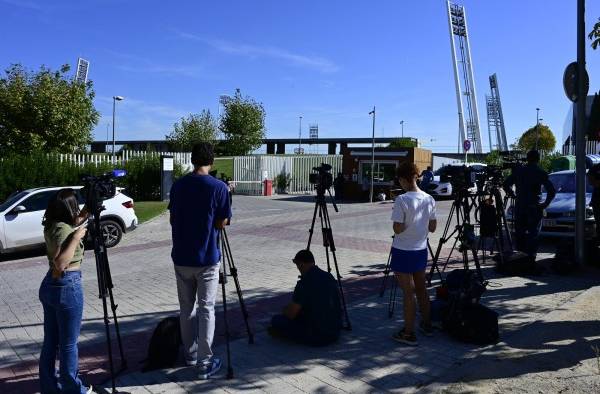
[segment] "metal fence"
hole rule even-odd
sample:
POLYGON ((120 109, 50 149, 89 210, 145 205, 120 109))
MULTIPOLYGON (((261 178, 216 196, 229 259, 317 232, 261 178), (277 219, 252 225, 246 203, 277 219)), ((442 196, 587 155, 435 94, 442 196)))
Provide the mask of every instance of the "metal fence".
MULTIPOLYGON (((123 151, 115 154, 115 163, 118 165, 122 165, 133 158, 144 157, 150 158, 159 157, 163 155, 173 156, 174 162, 183 166, 185 170, 190 170, 193 168, 191 164, 191 152, 157 152, 135 151, 123 151)), ((112 154, 58 154, 59 158, 61 162, 65 161, 69 161, 81 166, 88 164, 96 164, 94 165, 108 164, 112 162, 112 154)))
MULTIPOLYGON (((600 153, 600 141, 586 141, 586 154, 596 154, 600 153)), ((575 155, 575 145, 565 144, 564 146, 563 144, 562 154, 565 155, 575 155)))
POLYGON ((275 180, 278 175, 283 174, 288 174, 291 178, 291 183, 287 190, 288 193, 310 193, 315 187, 309 183, 309 176, 313 168, 325 163, 332 166, 331 174, 335 177, 338 172, 341 172, 342 164, 342 155, 313 155, 291 156, 254 155, 248 156, 234 157, 234 182, 236 182, 236 193, 260 195, 262 191, 262 181, 266 179, 275 180))

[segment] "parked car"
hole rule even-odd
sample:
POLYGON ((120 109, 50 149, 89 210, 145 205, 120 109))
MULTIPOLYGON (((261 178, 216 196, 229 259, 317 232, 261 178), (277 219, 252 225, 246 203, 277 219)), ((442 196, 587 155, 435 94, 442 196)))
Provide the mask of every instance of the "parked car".
MULTIPOLYGON (((456 164, 449 164, 438 169, 434 174, 434 179, 428 186, 426 192, 435 197, 453 197, 456 191, 457 178, 463 175, 465 163, 458 163, 456 164)), ((467 163, 466 166, 470 168, 475 172, 482 171, 486 164, 478 163, 467 163)), ((476 191, 476 187, 474 183, 470 189, 472 191, 476 191)))
MULTIPOLYGON (((570 170, 549 173, 549 179, 555 187, 557 193, 555 198, 544 212, 544 216, 541 222, 540 236, 545 237, 574 237, 575 231, 575 207, 576 203, 575 194, 575 171, 570 170)), ((589 205, 591 200, 592 188, 586 179, 586 208, 585 231, 586 239, 592 239, 595 235, 595 220, 592 209, 589 205)), ((512 205, 507 208, 507 221, 512 222, 512 216, 514 207, 512 205)), ((541 200, 545 199, 544 193, 541 200)))
MULTIPOLYGON (((15 193, 0 205, 0 253, 10 252, 38 247, 44 243, 42 222, 44 213, 50 198, 63 187, 46 187, 42 188, 31 189, 15 193)), ((123 234, 136 228, 138 220, 134 210, 134 200, 122 193, 119 187, 115 196, 102 202, 106 209, 100 215, 102 233, 107 247, 115 247, 120 241, 123 234)), ((81 194, 82 185, 72 187, 76 191, 78 200, 83 208, 84 198, 81 194)))

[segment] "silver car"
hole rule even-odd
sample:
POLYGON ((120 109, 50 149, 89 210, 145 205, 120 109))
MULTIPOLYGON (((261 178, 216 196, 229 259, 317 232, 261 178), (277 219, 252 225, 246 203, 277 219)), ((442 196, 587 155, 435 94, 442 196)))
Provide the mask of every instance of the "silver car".
MULTIPOLYGON (((544 212, 544 216, 541 223, 540 235, 544 237, 574 237, 575 231, 575 171, 571 170, 561 171, 550 174, 549 178, 556 190, 556 197, 547 208, 544 212)), ((592 239, 595 235, 595 222, 592 208, 589 206, 592 194, 592 186, 588 184, 586 176, 586 208, 585 231, 586 239, 592 239)), ((511 205, 507 211, 507 219, 511 222, 513 208, 511 205)), ((541 200, 545 199, 544 193, 541 200)))

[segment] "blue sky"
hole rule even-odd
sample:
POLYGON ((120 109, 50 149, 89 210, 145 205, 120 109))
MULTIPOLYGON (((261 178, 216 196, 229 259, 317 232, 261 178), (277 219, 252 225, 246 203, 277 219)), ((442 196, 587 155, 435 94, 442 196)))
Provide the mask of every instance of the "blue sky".
MULTIPOLYGON (((74 65, 78 56, 91 60, 90 75, 97 93, 95 104, 103 116, 95 131, 95 138, 104 139, 111 116, 113 94, 126 97, 118 106, 117 133, 119 139, 162 139, 181 116, 207 108, 216 113, 219 94, 232 94, 236 88, 262 102, 267 112, 267 137, 298 137, 298 116, 303 115, 303 135, 308 134, 308 123, 318 123, 321 136, 354 137, 371 135, 371 120, 367 112, 377 105, 376 135, 395 136, 400 134, 400 120, 405 120, 405 135, 415 136, 434 151, 456 151, 457 113, 445 0, 396 1, 315 0, 294 2, 279 0, 195 1, 137 1, 95 0, 80 1, 0 0, 0 34, 4 39, 0 49, 0 67, 16 62, 35 69, 42 64, 55 68, 66 62, 74 65)), ((575 59, 575 0, 464 0, 469 26, 484 146, 488 145, 484 94, 489 93, 488 76, 497 72, 509 141, 513 141, 526 129, 536 123, 536 107, 541 107, 541 116, 560 139, 569 105, 562 88, 563 67, 575 59)), ((592 89, 600 90, 600 51, 588 50, 588 67, 592 89)), ((600 1, 587 0, 587 27, 600 18, 600 1)))

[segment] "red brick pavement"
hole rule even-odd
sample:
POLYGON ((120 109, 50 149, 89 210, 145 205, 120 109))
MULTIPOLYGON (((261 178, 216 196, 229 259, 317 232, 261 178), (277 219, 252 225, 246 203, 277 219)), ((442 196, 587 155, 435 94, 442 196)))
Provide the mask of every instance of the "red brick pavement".
MULTIPOLYGON (((0 392, 4 394, 19 394, 35 392, 39 390, 37 374, 37 362, 25 362, 0 368, 0 392)), ((80 373, 84 381, 89 384, 98 385, 106 382, 109 377, 108 357, 105 343, 99 343, 80 347, 80 373)), ((269 297, 259 299, 247 304, 251 327, 256 331, 261 331, 265 329, 271 315, 282 308, 290 299, 290 293, 279 293, 269 297)), ((362 276, 357 276, 343 280, 347 303, 353 303, 374 295, 380 291, 382 276, 380 271, 372 270, 363 273, 362 276)), ((147 346, 154 326, 148 328, 147 332, 130 335, 125 334, 122 339, 128 365, 128 372, 140 370, 147 351, 147 346)), ((246 336, 246 330, 241 312, 237 304, 237 300, 232 300, 235 306, 230 311, 230 326, 232 337, 238 339, 246 336)), ((219 324, 223 318, 222 312, 217 312, 217 331, 215 337, 215 347, 224 342, 223 324, 219 324)), ((116 357, 115 364, 118 368, 120 364, 116 343, 113 336, 113 353, 116 357)), ((461 266, 459 261, 451 259, 452 267, 461 266)), ((448 249, 444 249, 440 257, 447 257, 448 249)), ((157 318, 156 324, 161 320, 157 318)))

